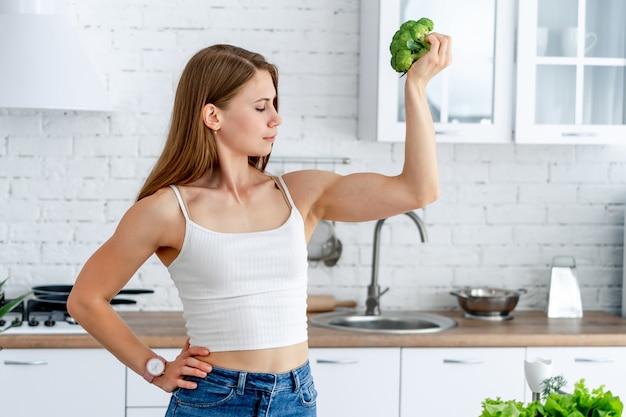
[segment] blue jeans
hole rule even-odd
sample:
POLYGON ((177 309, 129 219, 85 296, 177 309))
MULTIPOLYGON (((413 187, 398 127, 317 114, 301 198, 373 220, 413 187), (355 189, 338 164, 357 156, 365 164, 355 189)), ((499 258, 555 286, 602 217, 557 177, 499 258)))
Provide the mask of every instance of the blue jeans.
POLYGON ((309 362, 289 372, 277 374, 265 373, 253 373, 214 367, 206 378, 188 377, 186 378, 199 384, 196 389, 177 389, 173 394, 165 417, 255 417, 259 416, 270 417, 316 417, 316 400, 317 394, 310 371, 309 362))

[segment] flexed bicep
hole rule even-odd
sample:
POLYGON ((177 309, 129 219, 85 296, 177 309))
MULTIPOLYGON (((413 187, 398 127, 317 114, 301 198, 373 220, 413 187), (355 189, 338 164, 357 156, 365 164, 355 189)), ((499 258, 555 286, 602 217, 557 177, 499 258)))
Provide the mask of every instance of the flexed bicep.
POLYGON ((292 195, 301 195, 296 199, 296 203, 303 214, 309 221, 308 229, 312 230, 317 222, 324 219, 348 222, 357 222, 374 220, 402 213, 416 208, 431 201, 431 196, 427 195, 421 196, 415 193, 413 185, 406 183, 403 177, 386 175, 366 172, 343 175, 322 171, 302 171, 295 173, 289 174, 290 189, 309 191, 292 191, 292 195))

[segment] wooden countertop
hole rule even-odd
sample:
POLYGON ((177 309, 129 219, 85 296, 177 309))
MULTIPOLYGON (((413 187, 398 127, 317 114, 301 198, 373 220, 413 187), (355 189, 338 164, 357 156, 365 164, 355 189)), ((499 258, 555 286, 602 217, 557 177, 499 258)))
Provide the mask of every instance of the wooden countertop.
MULTIPOLYGON (((458 324, 456 328, 439 333, 405 335, 383 334, 373 334, 329 329, 309 325, 309 346, 314 347, 513 347, 536 346, 626 346, 626 320, 606 312, 586 311, 582 319, 548 319, 543 311, 514 311, 512 320, 498 322, 468 319, 459 311, 437 312, 457 320, 458 324)), ((186 339, 184 323, 181 312, 119 312, 137 335, 148 345, 154 348, 182 348, 186 339)), ((0 346, 7 348, 96 348, 100 346, 90 335, 1 335, 0 346)))

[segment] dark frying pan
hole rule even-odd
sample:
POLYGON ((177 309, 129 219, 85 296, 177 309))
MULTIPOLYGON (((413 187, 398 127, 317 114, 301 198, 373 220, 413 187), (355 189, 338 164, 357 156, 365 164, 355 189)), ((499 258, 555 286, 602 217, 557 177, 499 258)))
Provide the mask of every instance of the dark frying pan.
MULTIPOLYGON (((72 285, 45 285, 41 286, 36 286, 32 288, 33 294, 37 297, 43 295, 68 295, 71 291, 73 287, 72 285)), ((154 290, 144 289, 122 289, 118 294, 128 295, 149 294, 154 293, 154 290)))
MULTIPOLYGON (((66 304, 69 294, 43 294, 41 295, 35 296, 35 300, 40 304, 44 306, 53 310, 66 310, 66 304)), ((131 304, 136 304, 135 300, 120 298, 114 298, 109 302, 114 305, 131 304)))

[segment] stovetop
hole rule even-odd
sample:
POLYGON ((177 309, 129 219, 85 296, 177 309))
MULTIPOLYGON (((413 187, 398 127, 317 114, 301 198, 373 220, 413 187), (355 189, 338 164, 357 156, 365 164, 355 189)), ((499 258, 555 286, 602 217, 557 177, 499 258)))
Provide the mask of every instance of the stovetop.
POLYGON ((34 299, 28 299, 2 318, 0 320, 0 329, 5 329, 3 335, 32 334, 84 334, 87 332, 65 311, 64 307, 54 308, 50 308, 49 303, 42 303, 34 299))

